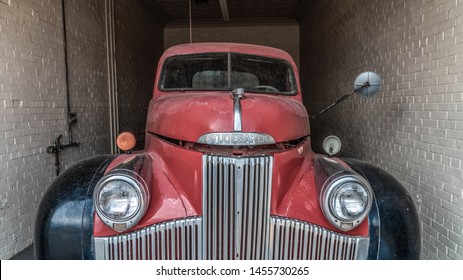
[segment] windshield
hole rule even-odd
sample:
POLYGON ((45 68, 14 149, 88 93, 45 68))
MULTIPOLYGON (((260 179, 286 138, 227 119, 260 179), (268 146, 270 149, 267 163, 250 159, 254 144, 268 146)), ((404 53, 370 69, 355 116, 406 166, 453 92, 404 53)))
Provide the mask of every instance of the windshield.
POLYGON ((296 94, 295 80, 291 65, 286 61, 272 58, 241 54, 231 53, 202 53, 204 54, 181 55, 172 57, 166 60, 161 77, 159 88, 164 90, 232 90, 238 88, 243 88, 247 91, 254 92, 284 94, 296 94))

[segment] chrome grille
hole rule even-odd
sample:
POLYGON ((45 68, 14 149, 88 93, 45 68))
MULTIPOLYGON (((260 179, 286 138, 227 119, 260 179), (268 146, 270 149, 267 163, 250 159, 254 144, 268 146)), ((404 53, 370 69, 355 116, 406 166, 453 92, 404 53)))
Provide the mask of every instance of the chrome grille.
POLYGON ((205 237, 204 255, 206 259, 266 259, 268 252, 271 184, 272 164, 272 157, 234 158, 206 155, 203 158, 203 233, 205 237))
POLYGON ((160 260, 180 260, 203 259, 201 247, 203 247, 202 226, 202 218, 190 218, 157 224, 132 233, 111 237, 102 237, 94 238, 95 246, 95 255, 96 259, 124 260, 136 260, 140 259, 149 260, 153 259, 160 260))
POLYGON ((277 217, 272 217, 271 222, 271 239, 269 259, 280 260, 343 260, 366 259, 369 245, 369 239, 360 237, 344 235, 333 232, 315 225, 299 221, 277 217))
MULTIPOLYGON (((159 260, 180 259, 205 259, 203 253, 209 237, 202 234, 202 226, 203 222, 201 218, 189 218, 182 220, 178 220, 159 224, 128 234, 111 237, 103 237, 95 238, 95 251, 97 259, 108 259, 112 260, 127 259, 155 259, 159 260)), ((262 258, 278 260, 321 260, 325 259, 337 260, 367 259, 369 242, 368 238, 344 235, 325 229, 315 225, 296 220, 279 217, 271 217, 268 249, 264 250, 268 253, 262 258)))

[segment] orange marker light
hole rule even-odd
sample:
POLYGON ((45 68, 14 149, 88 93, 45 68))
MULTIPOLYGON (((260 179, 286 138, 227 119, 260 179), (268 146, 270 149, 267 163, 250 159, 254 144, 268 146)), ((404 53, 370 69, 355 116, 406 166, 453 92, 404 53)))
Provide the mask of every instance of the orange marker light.
POLYGON ((128 151, 134 148, 136 144, 136 140, 135 135, 130 132, 123 132, 118 136, 116 141, 118 148, 124 151, 128 151))

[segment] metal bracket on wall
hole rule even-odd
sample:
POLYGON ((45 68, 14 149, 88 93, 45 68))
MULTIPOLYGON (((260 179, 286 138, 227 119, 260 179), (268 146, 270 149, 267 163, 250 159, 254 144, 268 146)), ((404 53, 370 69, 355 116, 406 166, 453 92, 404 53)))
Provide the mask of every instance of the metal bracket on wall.
POLYGON ((65 149, 69 147, 78 147, 79 143, 74 142, 70 142, 70 143, 64 145, 60 143, 62 136, 63 135, 59 135, 58 137, 54 139, 53 144, 52 146, 48 146, 46 149, 47 153, 54 154, 55 154, 55 168, 57 177, 60 173, 61 167, 59 156, 60 152, 65 149))

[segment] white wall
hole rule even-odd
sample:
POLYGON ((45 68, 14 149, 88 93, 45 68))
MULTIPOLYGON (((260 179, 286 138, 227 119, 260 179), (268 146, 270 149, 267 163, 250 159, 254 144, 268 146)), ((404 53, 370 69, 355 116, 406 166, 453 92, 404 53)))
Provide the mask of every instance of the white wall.
MULTIPOLYGON (((62 143, 67 144, 68 136, 63 24, 61 0, 0 0, 0 259, 7 259, 32 244, 36 212, 42 196, 55 176, 55 157, 46 152, 46 147, 53 144, 53 139, 63 133, 62 143)), ((78 161, 91 156, 110 153, 109 99, 105 15, 105 0, 82 1, 78 0, 65 0, 68 49, 70 101, 71 112, 77 113, 78 122, 73 129, 73 140, 80 143, 79 148, 67 148, 60 153, 62 171, 78 161)), ((115 10, 116 34, 120 40, 116 42, 116 58, 123 69, 119 78, 122 127, 137 132, 144 130, 143 102, 151 97, 157 58, 163 48, 162 27, 142 5, 143 1, 132 1, 114 0, 115 10), (129 31, 134 26, 150 28, 136 32, 129 31), (145 38, 146 32, 151 32, 152 37, 145 38)))
MULTIPOLYGON (((46 153, 45 148, 52 144, 55 137, 63 133, 62 143, 67 143, 66 85, 65 72, 63 28, 60 0, 1 0, 0 5, 0 252, 0 259, 8 258, 33 243, 33 229, 37 207, 47 187, 55 177, 54 156, 46 153)), ((71 110, 78 114, 78 123, 75 128, 74 140, 81 143, 80 148, 65 149, 61 154, 62 170, 81 159, 93 155, 109 152, 107 121, 106 68, 104 14, 103 1, 66 1, 70 70, 69 74, 70 80, 71 110)))
POLYGON ((343 155, 362 159, 380 166, 398 178, 412 194, 419 210, 422 226, 422 259, 463 259, 463 1, 447 0, 352 0, 340 1, 328 0, 311 6, 301 24, 301 68, 305 103, 310 113, 316 113, 336 99, 352 90, 355 77, 362 71, 370 70, 375 71, 383 78, 384 84, 379 95, 370 99, 356 96, 311 123, 315 143, 328 134, 337 134, 343 142, 343 155))

